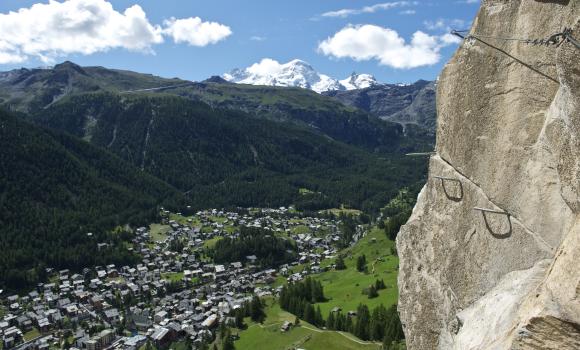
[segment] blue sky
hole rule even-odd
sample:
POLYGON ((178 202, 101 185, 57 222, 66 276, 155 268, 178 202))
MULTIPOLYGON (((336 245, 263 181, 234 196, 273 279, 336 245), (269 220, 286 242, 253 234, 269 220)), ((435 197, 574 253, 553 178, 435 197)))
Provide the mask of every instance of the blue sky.
POLYGON ((479 0, 368 1, 364 0, 302 0, 284 1, 262 0, 66 0, 79 3, 99 15, 77 15, 77 8, 56 6, 66 1, 2 0, 0 4, 0 70, 48 65, 68 59, 82 65, 97 65, 194 80, 202 80, 212 75, 221 74, 237 67, 245 68, 267 57, 282 62, 297 58, 308 62, 322 73, 338 78, 344 78, 352 72, 369 73, 384 82, 410 82, 420 79, 434 79, 458 46, 443 35, 450 29, 469 26, 479 8, 479 0), (11 12, 39 3, 47 5, 22 13, 11 12), (112 3, 114 13, 106 7, 112 3), (131 7, 131 13, 124 12, 131 7), (126 33, 119 39, 119 33, 126 33))

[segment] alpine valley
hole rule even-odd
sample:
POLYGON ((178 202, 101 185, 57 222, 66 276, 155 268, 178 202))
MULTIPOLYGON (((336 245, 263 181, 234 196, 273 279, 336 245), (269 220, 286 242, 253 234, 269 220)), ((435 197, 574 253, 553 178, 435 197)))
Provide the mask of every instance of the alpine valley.
MULTIPOLYGON (((108 250, 97 251, 90 260, 81 258, 88 242, 79 237, 90 231, 100 240, 107 241, 110 230, 120 225, 142 223, 156 216, 158 205, 177 210, 187 203, 190 209, 292 206, 300 211, 313 212, 334 208, 348 208, 376 216, 382 207, 404 187, 417 188, 425 181, 426 162, 423 158, 406 157, 407 153, 433 150, 433 135, 418 122, 411 127, 379 118, 377 110, 370 109, 341 96, 336 98, 301 88, 230 83, 216 76, 200 83, 98 67, 81 67, 69 61, 46 69, 21 69, 0 73, 0 106, 7 112, 2 112, 1 165, 3 191, 0 199, 1 247, 8 252, 0 260, 1 288, 19 289, 43 279, 45 267, 72 268, 91 266, 100 261, 128 261, 133 257, 108 250)), ((379 84, 373 81, 367 88, 339 91, 345 93, 372 95, 383 99, 383 105, 394 104, 388 113, 404 113, 423 92, 426 83, 404 86, 379 84), (382 95, 374 93, 377 89, 390 91, 382 95)), ((295 61, 295 66, 309 69, 308 65, 295 61)))

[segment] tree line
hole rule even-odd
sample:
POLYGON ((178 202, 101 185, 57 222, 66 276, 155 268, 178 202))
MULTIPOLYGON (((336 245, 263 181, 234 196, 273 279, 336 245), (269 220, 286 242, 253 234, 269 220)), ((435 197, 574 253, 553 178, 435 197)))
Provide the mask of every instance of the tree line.
POLYGON ((356 317, 345 314, 339 311, 335 312, 331 311, 326 320, 325 324, 328 329, 349 332, 363 340, 370 341, 382 341, 385 346, 389 346, 394 342, 398 342, 404 339, 404 334, 395 304, 387 309, 384 305, 380 305, 375 308, 371 312, 366 305, 360 304, 356 311, 356 317))
POLYGON ((312 324, 319 326, 324 326, 324 320, 320 308, 321 307, 314 308, 313 304, 326 301, 321 283, 310 277, 306 277, 303 281, 294 282, 284 286, 280 293, 279 302, 282 309, 287 311, 312 324))

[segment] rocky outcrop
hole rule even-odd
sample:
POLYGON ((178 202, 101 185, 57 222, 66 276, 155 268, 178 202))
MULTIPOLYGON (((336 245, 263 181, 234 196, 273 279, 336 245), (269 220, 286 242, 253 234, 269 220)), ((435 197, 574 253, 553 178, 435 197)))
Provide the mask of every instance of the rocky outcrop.
POLYGON ((429 180, 421 192, 411 217, 398 235, 397 244, 400 260, 399 283, 399 309, 409 349, 580 349, 580 189, 580 50, 568 41, 558 46, 532 45, 497 38, 546 38, 568 27, 573 28, 573 36, 580 37, 580 2, 563 0, 484 0, 470 33, 480 37, 466 40, 442 72, 437 89, 437 153, 430 158, 429 180))
POLYGON ((425 129, 433 135, 435 131, 436 122, 435 95, 436 82, 430 81, 420 80, 414 83, 406 85, 398 84, 377 84, 367 88, 361 89, 342 91, 329 91, 322 93, 335 98, 346 105, 362 109, 382 119, 402 124, 404 126, 411 125, 416 125, 425 129))

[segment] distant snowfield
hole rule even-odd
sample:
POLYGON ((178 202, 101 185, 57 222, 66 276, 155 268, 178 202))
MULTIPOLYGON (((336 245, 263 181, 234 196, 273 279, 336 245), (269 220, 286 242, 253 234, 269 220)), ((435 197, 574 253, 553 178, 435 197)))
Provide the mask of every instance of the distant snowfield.
POLYGON ((298 59, 283 64, 271 59, 266 58, 261 61, 243 69, 235 69, 221 76, 226 80, 234 83, 245 84, 275 86, 298 87, 312 90, 319 93, 327 91, 338 90, 350 90, 367 88, 379 84, 373 76, 368 74, 358 74, 354 73, 350 76, 342 80, 338 80, 318 72, 306 62, 298 59))

